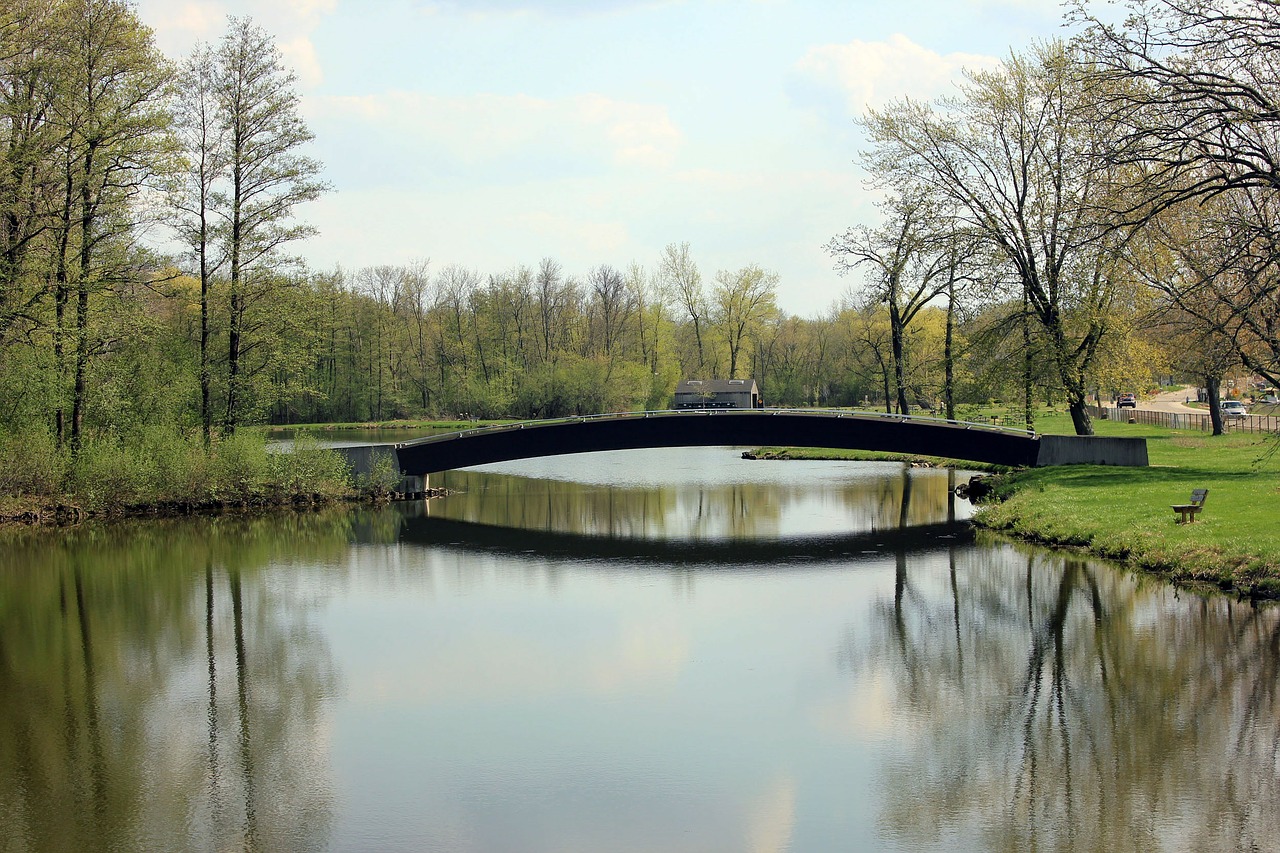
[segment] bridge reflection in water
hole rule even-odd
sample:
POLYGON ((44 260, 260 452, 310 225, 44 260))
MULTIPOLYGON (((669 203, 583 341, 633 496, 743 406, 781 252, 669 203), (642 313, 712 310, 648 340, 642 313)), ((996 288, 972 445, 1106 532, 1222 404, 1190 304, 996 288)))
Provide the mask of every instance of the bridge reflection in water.
POLYGON ((731 448, 642 450, 580 458, 571 469, 601 471, 600 482, 538 477, 557 468, 556 464, 524 462, 441 474, 432 482, 449 490, 448 500, 423 502, 419 515, 405 517, 400 539, 517 556, 529 553, 572 560, 605 559, 631 564, 776 566, 837 559, 898 549, 925 550, 971 538, 969 502, 953 493, 956 481, 968 476, 953 470, 919 469, 893 463, 801 461, 776 465, 745 461, 731 448), (640 480, 608 482, 610 472, 646 471, 640 480))
POLYGON ((1104 437, 1044 436, 1007 428, 931 418, 820 410, 767 409, 763 410, 709 410, 621 413, 483 427, 398 444, 393 448, 401 472, 417 476, 493 462, 595 451, 688 446, 785 446, 863 450, 920 455, 1017 467, 1078 463, 1146 466, 1146 440, 1104 437))

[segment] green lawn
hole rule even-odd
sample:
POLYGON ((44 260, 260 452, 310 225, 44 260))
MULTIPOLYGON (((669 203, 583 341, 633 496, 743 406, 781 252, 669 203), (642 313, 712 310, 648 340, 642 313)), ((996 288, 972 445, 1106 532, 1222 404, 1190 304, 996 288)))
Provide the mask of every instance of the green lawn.
MULTIPOLYGON (((1150 467, 1065 466, 1001 473, 996 479, 1001 500, 983 505, 976 523, 1023 538, 1052 545, 1078 547, 1187 584, 1208 584, 1243 595, 1280 599, 1280 437, 1240 434, 1220 436, 1095 419, 1097 435, 1147 438, 1150 467), (1180 524, 1170 506, 1188 501, 1193 488, 1209 489, 1205 508, 1193 524, 1180 524)), ((754 452, 767 457, 818 459, 876 459, 914 462, 917 458, 868 452, 801 448, 761 448, 754 452)), ((1036 415, 1036 429, 1043 434, 1074 434, 1069 416, 1063 411, 1042 411, 1036 415)), ((968 415, 974 420, 1010 415, 994 405, 968 415)), ((984 468, 965 462, 963 467, 984 468)))
MULTIPOLYGON (((1061 545, 1079 546, 1101 555, 1125 560, 1131 565, 1161 573, 1178 582, 1206 583, 1246 595, 1280 597, 1280 441, 1274 436, 1234 434, 1221 436, 1096 420, 1097 434, 1147 438, 1150 463, 1148 468, 1068 466, 1021 471, 1001 476, 1000 490, 1006 499, 981 510, 978 523, 1025 538, 1061 545), (1171 505, 1188 501, 1192 488, 1208 488, 1206 507, 1193 524, 1178 524, 1171 505)), ((1064 415, 1046 415, 1036 420, 1040 432, 1071 434, 1070 420, 1064 415)))

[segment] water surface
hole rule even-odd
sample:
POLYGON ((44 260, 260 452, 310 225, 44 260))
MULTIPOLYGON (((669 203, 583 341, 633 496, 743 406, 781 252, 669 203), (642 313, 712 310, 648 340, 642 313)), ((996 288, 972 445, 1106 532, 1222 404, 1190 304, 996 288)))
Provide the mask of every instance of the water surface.
POLYGON ((1092 561, 973 536, 947 473, 888 464, 747 462, 728 448, 581 455, 448 474, 455 496, 432 502, 301 515, 120 524, 6 538, 0 556, 0 851, 144 850, 395 851, 1276 850, 1280 737, 1276 698, 1280 627, 1276 609, 1193 595, 1092 561))

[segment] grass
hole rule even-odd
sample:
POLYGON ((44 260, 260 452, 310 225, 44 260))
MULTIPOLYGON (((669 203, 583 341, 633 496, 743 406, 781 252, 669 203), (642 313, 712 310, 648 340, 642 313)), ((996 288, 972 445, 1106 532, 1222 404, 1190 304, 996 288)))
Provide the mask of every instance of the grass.
MULTIPOLYGON (((1222 436, 1096 420, 1097 434, 1146 438, 1150 464, 1146 469, 1084 465, 1031 469, 999 475, 996 492, 1004 499, 983 508, 976 518, 980 525, 1048 544, 1079 547, 1186 584, 1205 584, 1250 597, 1280 598, 1280 440, 1275 436, 1232 434, 1222 436), (1187 501, 1193 488, 1209 489, 1205 509, 1192 524, 1179 524, 1171 505, 1187 501)), ((1065 415, 1046 415, 1037 421, 1041 433, 1071 434, 1070 421, 1065 415)))
POLYGON ((320 433, 339 430, 415 430, 419 429, 460 430, 473 429, 480 425, 517 423, 517 420, 423 420, 402 419, 395 420, 337 423, 316 423, 269 426, 254 428, 268 435, 284 432, 315 432, 320 433))
POLYGON ((149 514, 177 514, 233 507, 264 507, 319 503, 359 498, 368 489, 352 475, 342 455, 320 448, 314 440, 297 441, 289 453, 270 452, 261 433, 243 431, 205 447, 198 434, 185 436, 158 429, 124 439, 106 436, 89 439, 74 457, 45 433, 34 431, 18 435, 0 435, 0 521, 20 521, 29 523, 75 521, 85 517, 149 514))
MULTIPOLYGON (((832 448, 782 447, 766 446, 749 451, 755 459, 838 461, 877 461, 898 462, 914 465, 934 467, 944 467, 956 463, 940 458, 921 455, 832 448)), ((973 461, 965 461, 959 465, 968 471, 1005 471, 1004 467, 973 461)))
MULTIPOLYGON (((1186 585, 1208 585, 1248 597, 1280 599, 1280 436, 1236 433, 1220 436, 1105 420, 1094 420, 1097 435, 1146 438, 1150 465, 1146 468, 1080 465, 1009 471, 965 462, 962 467, 994 470, 997 499, 982 506, 975 519, 976 524, 1020 538, 1055 546, 1079 548, 1186 585), (1210 490, 1204 510, 1193 524, 1179 524, 1171 505, 1187 502, 1194 487, 1210 490)), ((752 451, 761 458, 877 460, 947 464, 941 460, 863 451, 769 447, 752 451)), ((1070 418, 1064 411, 1043 410, 1036 415, 1036 429, 1043 434, 1075 434, 1070 418)), ((979 407, 967 413, 972 420, 1011 416, 998 405, 979 407)))

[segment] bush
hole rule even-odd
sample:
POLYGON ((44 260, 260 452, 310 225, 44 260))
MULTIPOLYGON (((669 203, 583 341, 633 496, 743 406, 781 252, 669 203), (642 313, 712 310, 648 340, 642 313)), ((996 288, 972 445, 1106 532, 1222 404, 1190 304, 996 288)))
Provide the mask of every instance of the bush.
POLYGON ((65 459, 57 447, 53 436, 46 430, 33 430, 18 434, 0 435, 0 494, 37 497, 51 497, 61 493, 66 471, 65 459))
POLYGON ((318 494, 333 497, 346 491, 351 476, 348 464, 340 454, 321 448, 314 437, 302 436, 293 441, 291 451, 268 454, 271 463, 269 480, 273 490, 278 497, 318 494))
POLYGON ((240 431, 216 441, 210 447, 210 477, 208 487, 208 498, 216 500, 229 500, 244 501, 263 494, 270 479, 272 462, 263 435, 240 431))
POLYGON ((115 506, 136 504, 151 500, 161 479, 157 461, 134 448, 127 448, 121 440, 112 435, 86 440, 69 468, 67 479, 67 490, 86 508, 99 509, 115 506))
POLYGON ((0 436, 0 496, 36 499, 43 502, 68 500, 94 512, 131 506, 218 501, 247 502, 283 502, 299 496, 333 498, 350 491, 351 475, 342 455, 321 448, 313 438, 298 439, 290 450, 271 451, 260 433, 240 432, 205 446, 198 433, 183 435, 170 429, 156 428, 124 439, 110 434, 87 438, 73 461, 67 448, 59 449, 47 430, 0 436))

